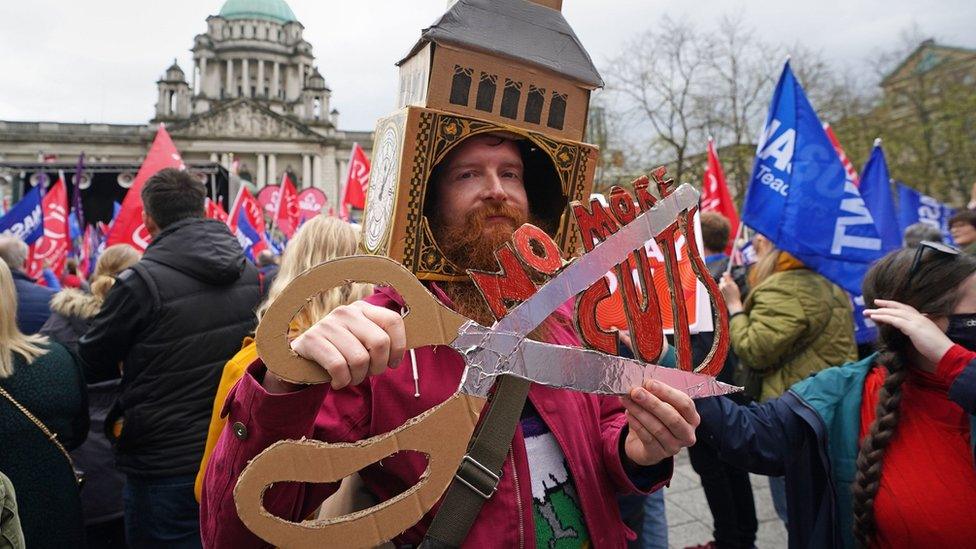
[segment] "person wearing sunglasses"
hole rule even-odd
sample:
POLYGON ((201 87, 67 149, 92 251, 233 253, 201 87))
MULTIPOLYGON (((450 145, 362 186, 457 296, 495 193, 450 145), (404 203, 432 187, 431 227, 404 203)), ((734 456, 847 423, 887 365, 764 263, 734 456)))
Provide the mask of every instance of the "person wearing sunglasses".
POLYGON ((702 420, 697 435, 715 447, 723 459, 757 474, 786 476, 789 547, 970 547, 976 537, 976 472, 973 449, 976 399, 976 259, 941 243, 922 242, 919 247, 891 252, 869 270, 863 284, 867 317, 879 326, 878 352, 861 361, 830 368, 792 386, 781 398, 743 407, 722 396, 695 401, 702 420))

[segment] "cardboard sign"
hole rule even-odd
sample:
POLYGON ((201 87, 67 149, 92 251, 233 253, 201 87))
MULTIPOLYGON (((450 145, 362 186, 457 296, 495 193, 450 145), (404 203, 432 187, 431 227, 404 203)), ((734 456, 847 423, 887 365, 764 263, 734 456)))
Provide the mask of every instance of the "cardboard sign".
MULTIPOLYGON (((706 286, 695 276, 688 251, 688 243, 682 234, 675 237, 675 247, 677 251, 678 269, 683 295, 688 311, 688 326, 691 333, 710 332, 713 328, 711 306, 706 286)), ((657 243, 652 240, 645 243, 645 252, 649 262, 648 266, 653 274, 653 281, 662 318, 663 329, 666 334, 674 334, 674 321, 671 309, 671 296, 667 283, 663 253, 657 243)), ((597 304, 597 322, 603 330, 619 329, 626 330, 628 325, 622 294, 623 290, 618 279, 615 271, 609 271, 606 278, 610 296, 597 304)), ((696 246, 699 254, 703 254, 699 214, 695 214, 695 224, 696 246)), ((639 285, 641 274, 637 264, 631 263, 630 268, 632 279, 639 285)))

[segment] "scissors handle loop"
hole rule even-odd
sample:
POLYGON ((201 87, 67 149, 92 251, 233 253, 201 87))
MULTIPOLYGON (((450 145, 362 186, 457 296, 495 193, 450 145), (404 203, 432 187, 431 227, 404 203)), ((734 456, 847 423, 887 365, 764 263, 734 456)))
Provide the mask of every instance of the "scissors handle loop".
POLYGON ((270 372, 289 382, 303 384, 325 383, 331 381, 329 374, 320 365, 299 356, 291 349, 288 334, 289 324, 296 314, 317 294, 351 282, 362 282, 388 286, 396 290, 405 302, 408 312, 404 318, 407 348, 415 348, 430 345, 446 345, 455 339, 459 328, 468 320, 440 304, 410 271, 391 259, 379 256, 352 256, 329 261, 313 267, 296 277, 266 311, 257 329, 255 338, 258 354, 270 372))

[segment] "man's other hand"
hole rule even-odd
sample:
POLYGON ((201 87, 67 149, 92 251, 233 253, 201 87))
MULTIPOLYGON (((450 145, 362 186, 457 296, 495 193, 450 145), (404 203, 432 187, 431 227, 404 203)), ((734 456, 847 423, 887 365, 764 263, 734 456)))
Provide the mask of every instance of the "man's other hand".
POLYGON ((649 379, 642 386, 633 388, 627 397, 621 398, 626 411, 629 429, 624 447, 627 459, 640 466, 652 465, 677 454, 681 448, 693 445, 696 440, 695 431, 701 420, 692 400, 688 395, 662 383, 649 379))

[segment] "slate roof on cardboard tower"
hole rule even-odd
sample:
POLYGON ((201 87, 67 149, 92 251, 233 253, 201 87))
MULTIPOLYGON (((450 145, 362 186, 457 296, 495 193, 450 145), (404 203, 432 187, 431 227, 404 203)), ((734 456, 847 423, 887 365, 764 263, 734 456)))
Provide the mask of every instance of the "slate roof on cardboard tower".
POLYGON ((507 57, 557 73, 591 88, 603 88, 604 82, 588 54, 561 12, 526 0, 459 0, 434 23, 423 31, 420 39, 410 52, 398 65, 410 57, 429 42, 466 48, 489 54, 507 57))

